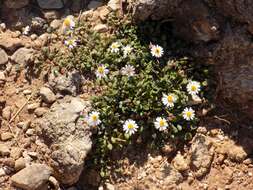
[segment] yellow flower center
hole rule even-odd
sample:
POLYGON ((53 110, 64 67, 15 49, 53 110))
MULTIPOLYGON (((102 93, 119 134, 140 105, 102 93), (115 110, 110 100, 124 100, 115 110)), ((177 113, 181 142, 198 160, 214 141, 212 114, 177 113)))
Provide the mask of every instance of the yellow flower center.
POLYGON ((160 49, 158 48, 156 48, 155 51, 156 54, 160 54, 160 49))
POLYGON ((135 126, 131 123, 128 124, 128 129, 133 129, 134 127, 135 126))
POLYGON ((167 97, 167 101, 171 103, 173 103, 173 96, 172 95, 168 95, 167 97))
POLYGON ((191 118, 192 114, 192 112, 188 112, 190 111, 186 112, 186 116, 189 118, 191 118))
POLYGON ((101 74, 105 73, 104 72, 104 68, 102 67, 98 67, 98 72, 101 74))
POLYGON ((98 117, 97 115, 92 115, 92 120, 95 121, 99 118, 98 117))
POLYGON ((66 27, 70 27, 71 21, 69 18, 67 18, 64 20, 64 24, 66 27))
POLYGON ((161 127, 165 126, 165 121, 164 120, 160 120, 159 123, 159 124, 161 127))
POLYGON ((198 90, 197 89, 197 87, 193 85, 192 87, 191 85, 191 90, 194 91, 198 90))

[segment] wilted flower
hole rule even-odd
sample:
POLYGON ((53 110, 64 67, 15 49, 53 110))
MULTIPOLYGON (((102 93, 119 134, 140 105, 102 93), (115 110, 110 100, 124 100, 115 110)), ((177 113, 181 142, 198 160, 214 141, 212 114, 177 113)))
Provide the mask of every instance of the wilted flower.
POLYGON ((134 134, 137 130, 138 128, 138 126, 134 120, 130 119, 129 119, 126 121, 125 122, 123 126, 123 130, 130 135, 134 134))
POLYGON ((128 65, 124 66, 121 70, 121 72, 122 74, 127 76, 130 77, 135 75, 135 68, 134 67, 130 65, 128 65))
POLYGON ((119 42, 116 42, 112 43, 110 47, 110 51, 113 53, 115 53, 119 52, 120 48, 119 50, 120 46, 120 43, 119 42))
POLYGON ((188 121, 193 120, 195 117, 195 112, 191 107, 189 108, 185 108, 182 114, 183 114, 183 118, 188 121))
POLYGON ((187 90, 187 92, 191 95, 197 95, 199 93, 200 89, 200 83, 196 81, 191 81, 187 84, 187 88, 186 86, 187 90))
POLYGON ((94 111, 90 113, 88 117, 88 124, 91 126, 96 126, 100 124, 101 122, 101 120, 99 118, 99 112, 94 111))
POLYGON ((159 131, 163 131, 166 130, 167 126, 168 128, 168 124, 166 120, 167 119, 161 118, 163 117, 159 117, 155 119, 157 120, 154 122, 155 128, 159 130, 159 131))
POLYGON ((167 95, 165 94, 163 94, 163 96, 162 101, 165 106, 170 107, 174 107, 174 102, 175 104, 177 100, 177 96, 174 94, 171 93, 167 95))
POLYGON ((109 71, 106 67, 107 66, 101 65, 97 68, 96 72, 96 76, 100 79, 101 78, 107 77, 105 76, 107 75, 109 71))
POLYGON ((157 57, 155 58, 159 58, 163 56, 164 52, 163 48, 161 46, 157 45, 152 45, 151 48, 151 52, 152 56, 157 57))

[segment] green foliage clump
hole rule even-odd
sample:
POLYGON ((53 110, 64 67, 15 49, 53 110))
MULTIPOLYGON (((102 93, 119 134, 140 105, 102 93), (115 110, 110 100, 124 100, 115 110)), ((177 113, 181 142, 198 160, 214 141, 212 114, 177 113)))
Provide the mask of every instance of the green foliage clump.
MULTIPOLYGON (((90 76, 98 86, 104 87, 101 94, 92 98, 92 105, 93 111, 99 112, 99 118, 101 122, 97 129, 95 136, 95 157, 94 162, 102 165, 106 163, 105 160, 112 149, 122 147, 133 142, 134 137, 142 136, 144 134, 149 134, 149 138, 161 144, 168 139, 180 137, 185 140, 190 139, 192 132, 195 128, 198 121, 197 116, 194 120, 188 121, 182 117, 183 110, 187 107, 192 107, 196 112, 201 105, 196 105, 187 91, 186 87, 190 80, 200 81, 201 85, 201 91, 198 95, 204 101, 204 93, 208 83, 208 70, 204 66, 200 66, 192 60, 188 58, 173 54, 174 50, 181 45, 179 41, 175 40, 168 32, 168 27, 162 28, 162 26, 155 28, 153 23, 144 24, 140 26, 136 26, 123 19, 122 20, 111 17, 107 23, 110 27, 110 35, 99 34, 90 30, 90 26, 82 24, 76 28, 72 35, 78 40, 78 45, 67 54, 58 53, 53 61, 67 68, 74 68, 79 69, 90 76), (132 137, 123 130, 123 123, 129 119, 135 120, 139 127, 137 131, 132 137), (174 107, 170 108, 165 106, 162 101, 163 94, 173 93, 177 98, 174 107), (150 43, 162 45, 165 54, 160 58, 153 57, 150 51, 150 43), (166 119, 169 125, 166 131, 159 131, 154 126, 154 122, 157 117, 161 117, 166 119), (95 72, 100 65, 104 65, 110 72, 103 78, 97 78, 95 72), (122 68, 128 65, 132 66, 135 70, 134 76, 127 76, 122 74, 122 68), (120 46, 118 52, 112 52, 110 48, 111 44, 117 42, 120 46), (126 46, 130 46, 132 50, 126 57, 123 51, 126 46)), ((101 174, 104 175, 104 169, 101 174)))

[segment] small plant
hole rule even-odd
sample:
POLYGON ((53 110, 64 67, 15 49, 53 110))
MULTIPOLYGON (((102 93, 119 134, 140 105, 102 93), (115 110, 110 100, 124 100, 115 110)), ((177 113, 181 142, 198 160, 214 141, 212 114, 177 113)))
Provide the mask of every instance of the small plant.
POLYGON ((146 36, 140 29, 146 29, 146 25, 140 27, 132 25, 126 18, 116 18, 112 15, 108 20, 108 24, 111 29, 111 35, 103 35, 93 32, 88 25, 81 24, 72 31, 70 37, 76 39, 74 45, 69 43, 64 43, 69 47, 68 54, 59 52, 53 60, 61 66, 82 70, 84 73, 88 73, 97 85, 103 87, 101 94, 92 98, 92 111, 89 116, 87 122, 97 128, 97 132, 94 136, 95 145, 94 163, 99 164, 102 168, 101 173, 102 177, 106 175, 105 167, 108 160, 107 157, 110 153, 112 149, 121 148, 133 142, 136 136, 140 136, 144 133, 149 133, 149 137, 160 144, 170 138, 180 137, 184 140, 190 139, 192 132, 196 127, 198 121, 197 114, 200 105, 195 102, 201 103, 204 99, 204 94, 207 83, 208 72, 204 67, 200 67, 187 57, 180 57, 171 53, 174 49, 177 42, 173 42, 169 37, 162 34, 162 38, 146 36))

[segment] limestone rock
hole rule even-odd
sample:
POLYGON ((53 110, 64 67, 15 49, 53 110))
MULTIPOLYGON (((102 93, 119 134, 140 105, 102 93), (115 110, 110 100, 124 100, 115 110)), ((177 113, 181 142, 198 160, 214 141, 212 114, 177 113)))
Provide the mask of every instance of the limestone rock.
POLYGON ((25 190, 39 190, 48 180, 51 174, 51 171, 49 167, 43 164, 33 164, 29 166, 28 166, 17 173, 11 177, 11 181, 13 185, 19 188, 21 188, 25 190))
POLYGON ((183 172, 189 169, 189 165, 188 160, 183 157, 179 152, 173 160, 172 159, 172 163, 174 167, 174 168, 181 172, 183 172))
POLYGON ((191 165, 190 166, 193 171, 194 171, 194 175, 197 177, 202 177, 208 172, 212 162, 214 153, 213 154, 212 146, 212 142, 205 136, 201 134, 197 134, 192 141, 190 152, 191 165))
POLYGON ((4 144, 0 143, 0 155, 3 156, 8 156, 10 154, 10 150, 8 146, 4 144))
POLYGON ((83 169, 84 161, 87 155, 91 148, 92 143, 90 138, 91 132, 89 127, 85 125, 80 117, 80 113, 84 111, 88 112, 89 106, 88 102, 84 102, 79 98, 74 98, 66 95, 63 99, 56 102, 51 106, 50 111, 45 114, 42 118, 37 121, 40 126, 42 131, 41 137, 45 139, 48 143, 47 144, 52 151, 50 163, 51 167, 53 168, 56 175, 55 176, 60 182, 64 184, 71 185, 78 181, 80 175, 83 169))
POLYGON ((13 134, 9 132, 3 132, 1 135, 1 139, 2 141, 6 141, 12 139, 13 138, 13 134))
POLYGON ((19 49, 11 56, 11 60, 15 63, 19 64, 22 67, 24 67, 28 65, 33 59, 34 50, 32 49, 25 48, 21 48, 19 49))
POLYGON ((5 34, 7 33, 4 33, 0 34, 0 46, 4 48, 5 50, 13 52, 17 49, 23 46, 24 46, 24 45, 21 39, 17 38, 13 38, 12 36, 5 34))
POLYGON ((65 75, 61 75, 55 76, 55 74, 50 74, 49 79, 49 84, 52 89, 56 92, 60 92, 62 94, 67 94, 76 96, 79 92, 81 87, 82 77, 80 73, 75 71, 65 75))
POLYGON ((114 11, 119 10, 121 7, 121 0, 110 0, 107 5, 108 7, 114 11))
POLYGON ((41 97, 44 102, 49 104, 53 103, 56 99, 56 97, 54 93, 48 88, 47 87, 43 87, 41 88, 39 93, 41 97))
POLYGON ((17 159, 15 162, 15 167, 14 165, 15 171, 18 171, 26 167, 26 163, 24 158, 20 157, 22 158, 17 159))
POLYGON ((2 49, 0 49, 0 65, 5 65, 8 61, 8 56, 4 50, 2 49))

